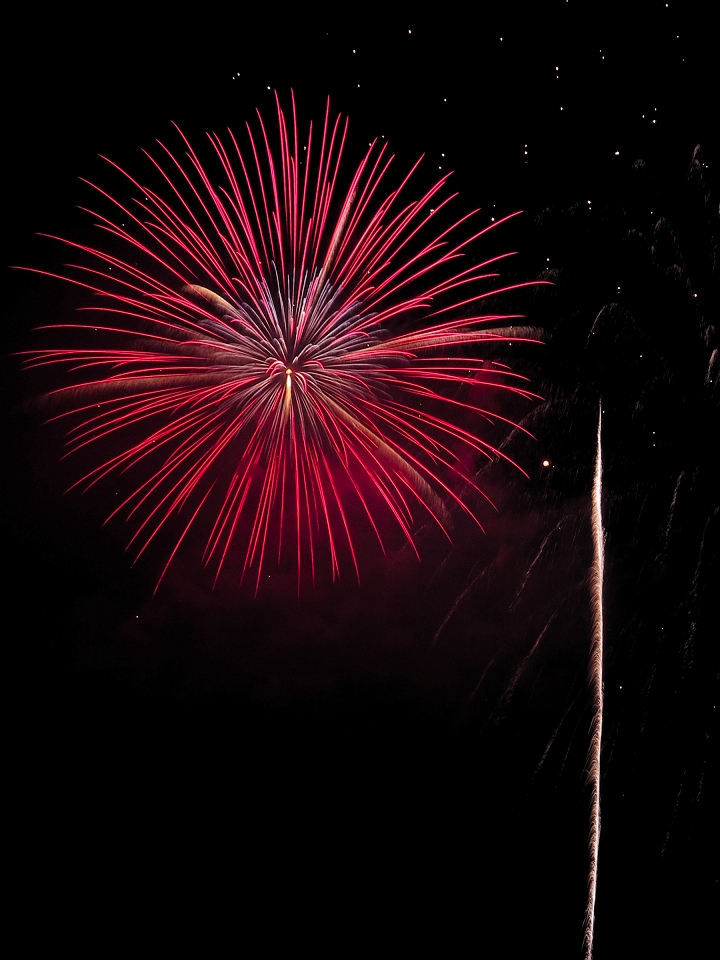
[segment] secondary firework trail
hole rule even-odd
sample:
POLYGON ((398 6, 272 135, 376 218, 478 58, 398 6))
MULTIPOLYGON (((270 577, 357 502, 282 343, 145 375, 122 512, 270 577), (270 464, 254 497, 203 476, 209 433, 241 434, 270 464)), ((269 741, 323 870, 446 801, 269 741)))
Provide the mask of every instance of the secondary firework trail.
POLYGON ((473 355, 477 345, 533 338, 532 332, 509 325, 517 316, 481 312, 481 301, 513 287, 492 287, 499 255, 486 260, 475 253, 479 239, 499 223, 474 229, 476 212, 448 221, 447 176, 410 198, 418 163, 390 188, 392 158, 385 145, 374 141, 348 181, 341 164, 348 122, 326 111, 319 138, 312 127, 301 146, 294 99, 288 122, 276 97, 278 130, 275 145, 259 113, 259 133, 247 124, 248 146, 243 153, 234 135, 210 135, 212 175, 181 131, 181 155, 159 143, 147 182, 142 183, 113 163, 135 196, 123 202, 91 183, 110 213, 91 212, 109 240, 104 249, 62 240, 79 255, 63 277, 95 296, 94 321, 47 326, 78 343, 28 352, 27 365, 59 366, 72 380, 47 396, 70 407, 58 415, 74 419, 68 434, 69 450, 102 449, 101 462, 77 482, 86 489, 107 477, 130 473, 135 483, 113 512, 135 525, 130 544, 140 556, 162 529, 173 532, 165 572, 191 527, 204 531, 204 562, 220 572, 235 541, 245 544, 241 578, 252 569, 258 582, 270 551, 280 561, 289 539, 298 573, 309 559, 313 580, 323 541, 335 579, 343 551, 359 574, 354 528, 364 515, 384 551, 383 512, 393 518, 417 552, 412 531, 414 512, 421 507, 449 535, 452 504, 479 523, 476 505, 485 496, 474 483, 478 457, 511 459, 477 434, 480 421, 511 423, 486 407, 488 390, 533 396, 504 364, 473 355))
POLYGON ((603 597, 604 540, 602 521, 602 466, 601 423, 602 409, 600 405, 598 420, 597 445, 592 504, 592 532, 594 544, 594 557, 592 579, 593 629, 590 662, 590 677, 593 701, 593 715, 591 727, 591 738, 588 756, 588 779, 591 785, 591 809, 589 839, 589 852, 588 899, 586 911, 584 946, 585 957, 589 960, 593 955, 594 932, 600 828, 600 768, 603 715, 603 597))

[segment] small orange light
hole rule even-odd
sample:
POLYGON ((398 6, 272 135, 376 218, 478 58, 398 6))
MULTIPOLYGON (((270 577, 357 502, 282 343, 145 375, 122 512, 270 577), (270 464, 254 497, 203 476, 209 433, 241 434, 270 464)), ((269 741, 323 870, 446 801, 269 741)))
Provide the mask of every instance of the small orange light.
POLYGON ((547 468, 548 467, 550 466, 550 462, 548 459, 544 459, 542 462, 542 466, 547 468))

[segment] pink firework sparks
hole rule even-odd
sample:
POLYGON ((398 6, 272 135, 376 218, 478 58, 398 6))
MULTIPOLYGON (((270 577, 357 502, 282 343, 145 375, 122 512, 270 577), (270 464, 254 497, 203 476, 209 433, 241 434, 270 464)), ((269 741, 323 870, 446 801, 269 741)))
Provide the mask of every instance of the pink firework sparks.
POLYGON ((306 144, 300 145, 294 100, 289 123, 278 104, 278 140, 275 148, 260 116, 258 135, 248 126, 249 149, 243 154, 234 136, 208 135, 221 175, 216 186, 186 138, 181 157, 159 144, 159 158, 149 156, 159 187, 144 186, 113 164, 132 186, 136 199, 124 204, 95 187, 116 212, 112 217, 95 214, 115 253, 64 241, 83 256, 64 278, 96 295, 97 322, 53 326, 73 333, 82 346, 29 352, 27 365, 62 365, 73 381, 48 396, 68 402, 70 452, 115 440, 117 452, 77 481, 87 489, 110 475, 130 471, 137 478, 131 492, 114 511, 134 523, 131 545, 139 557, 164 527, 173 532, 173 547, 160 579, 192 526, 205 532, 204 562, 220 572, 234 542, 244 551, 243 577, 253 570, 257 585, 270 552, 278 556, 289 543, 299 571, 309 562, 314 580, 319 550, 329 550, 333 579, 338 573, 342 543, 359 575, 353 527, 359 509, 383 546, 383 511, 390 514, 413 546, 414 514, 426 510, 447 534, 451 503, 479 522, 458 485, 475 487, 472 459, 507 457, 476 434, 482 418, 502 419, 479 404, 489 388, 531 396, 505 365, 474 357, 476 344, 529 338, 521 329, 506 327, 512 316, 482 313, 482 301, 503 291, 487 283, 500 256, 478 263, 466 256, 470 245, 494 226, 472 230, 472 214, 443 227, 446 176, 413 200, 408 197, 417 163, 395 188, 386 189, 392 159, 384 146, 373 142, 345 189, 340 186, 347 122, 327 111, 319 139, 311 126, 306 144))

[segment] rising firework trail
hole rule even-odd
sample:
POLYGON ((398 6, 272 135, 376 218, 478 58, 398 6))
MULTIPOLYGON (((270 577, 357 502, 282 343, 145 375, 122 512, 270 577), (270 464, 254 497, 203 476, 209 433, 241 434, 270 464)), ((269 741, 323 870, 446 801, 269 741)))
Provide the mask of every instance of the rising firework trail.
POLYGON ((590 960, 593 954, 594 933, 600 827, 600 769, 603 715, 603 599, 604 539, 602 521, 602 467, 601 422, 602 409, 600 405, 598 420, 597 444, 592 503, 592 532, 594 544, 594 556, 592 576, 593 629, 590 662, 590 677, 593 705, 590 746, 588 754, 588 780, 591 786, 591 808, 589 838, 589 856, 588 897, 585 921, 584 954, 586 960, 590 960))
POLYGON ((124 202, 91 183, 110 212, 92 214, 109 241, 102 248, 64 241, 79 257, 62 277, 95 296, 91 322, 48 326, 64 338, 59 346, 28 352, 28 365, 60 367, 72 380, 47 396, 66 405, 57 416, 70 418, 69 451, 101 449, 100 462, 77 483, 86 489, 109 477, 127 474, 132 482, 111 515, 124 515, 135 529, 129 544, 139 557, 164 529, 169 535, 167 567, 191 529, 203 535, 203 560, 220 574, 234 545, 241 544, 242 576, 253 574, 257 585, 271 553, 279 563, 288 550, 299 573, 308 564, 314 581, 319 556, 328 556, 333 579, 344 554, 359 573, 355 528, 364 519, 385 551, 385 517, 394 521, 415 549, 413 528, 416 511, 425 511, 449 537, 450 505, 477 522, 483 495, 475 483, 478 459, 511 458, 480 435, 483 423, 511 423, 488 407, 488 393, 505 391, 530 399, 522 378, 502 363, 475 355, 479 346, 534 338, 526 328, 509 326, 517 316, 482 311, 483 301, 513 287, 494 287, 500 255, 485 259, 476 252, 481 237, 499 223, 474 227, 477 212, 448 220, 447 177, 418 191, 413 185, 418 164, 391 185, 392 156, 376 140, 348 179, 341 164, 348 122, 327 112, 318 137, 313 125, 301 145, 294 100, 289 122, 278 104, 275 143, 260 114, 243 150, 234 136, 209 134, 213 174, 183 135, 180 154, 159 143, 148 181, 142 183, 113 163, 135 197, 124 202))

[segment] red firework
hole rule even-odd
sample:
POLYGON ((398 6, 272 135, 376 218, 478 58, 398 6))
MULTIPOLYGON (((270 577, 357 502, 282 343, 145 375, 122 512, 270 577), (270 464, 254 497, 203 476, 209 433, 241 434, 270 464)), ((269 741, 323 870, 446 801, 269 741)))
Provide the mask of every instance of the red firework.
POLYGON ((470 418, 491 415, 471 399, 478 384, 531 397, 505 365, 472 357, 473 345, 522 337, 522 332, 496 326, 511 317, 479 313, 481 301, 502 291, 480 287, 501 257, 474 264, 463 258, 469 245, 498 223, 474 232, 466 228, 473 214, 444 227, 438 215, 453 197, 444 195, 445 176, 416 199, 406 199, 417 163, 393 190, 383 190, 392 160, 383 144, 372 143, 345 191, 339 185, 347 122, 327 112, 317 145, 310 125, 307 143, 300 146, 294 100, 290 124, 277 103, 279 142, 274 150, 260 116, 258 137, 248 125, 249 153, 242 153, 234 136, 208 135, 223 174, 215 186, 186 138, 181 158, 160 144, 160 160, 149 155, 161 187, 151 190, 117 167, 138 192, 127 206, 95 187, 118 211, 113 218, 96 214, 99 226, 126 246, 124 256, 63 240, 91 258, 65 277, 99 297, 100 324, 59 324, 53 329, 83 331, 94 340, 78 348, 31 351, 28 365, 61 364, 74 380, 50 396, 69 399, 76 422, 68 433, 71 452, 113 437, 119 449, 78 481, 87 488, 111 474, 141 468, 141 478, 111 516, 123 513, 136 525, 131 542, 139 557, 165 525, 176 532, 163 576, 189 529, 203 518, 207 535, 203 561, 221 571, 233 541, 244 540, 243 575, 254 569, 258 582, 271 542, 279 554, 290 536, 299 572, 308 559, 314 575, 320 541, 328 545, 333 579, 339 571, 339 543, 345 542, 359 576, 348 501, 360 508, 383 546, 379 513, 384 505, 413 546, 413 512, 421 506, 448 534, 450 501, 479 523, 473 510, 454 489, 459 479, 477 489, 467 456, 508 457, 478 436, 470 418))

